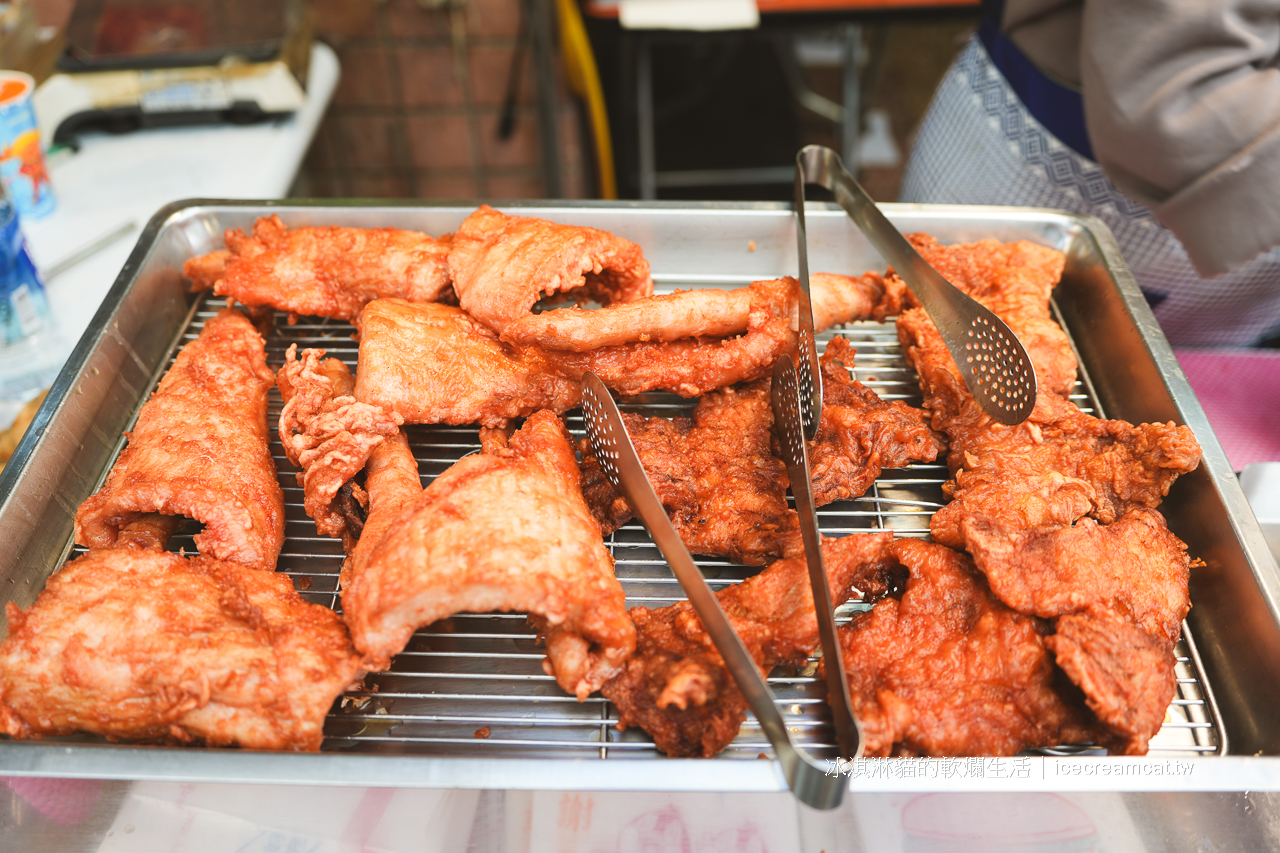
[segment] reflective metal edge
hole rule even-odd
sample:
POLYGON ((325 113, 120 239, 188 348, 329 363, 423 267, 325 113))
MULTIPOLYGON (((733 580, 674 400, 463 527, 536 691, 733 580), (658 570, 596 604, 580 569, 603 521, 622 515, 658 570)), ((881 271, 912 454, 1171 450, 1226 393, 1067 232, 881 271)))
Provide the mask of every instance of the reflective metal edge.
MULTIPOLYGON (((1177 485, 1169 500, 1193 534, 1205 534, 1192 553, 1213 552, 1208 573, 1229 583, 1218 595, 1194 578, 1192 624, 1219 698, 1227 691, 1223 736, 1230 732, 1233 753, 1280 752, 1280 703, 1253 704, 1280 686, 1280 620, 1276 605, 1280 573, 1264 546, 1259 528, 1197 401, 1105 227, 1099 221, 1059 211, 1001 207, 885 205, 886 213, 905 231, 940 231, 950 241, 1030 238, 1069 251, 1068 278, 1085 277, 1081 297, 1110 280, 1119 299, 1120 325, 1128 329, 1131 362, 1116 379, 1100 368, 1113 346, 1090 339, 1081 356, 1102 384, 1109 415, 1132 418, 1126 411, 1153 408, 1193 427, 1206 450, 1202 474, 1218 498, 1221 527, 1208 532, 1180 505, 1177 485), (1122 381, 1149 380, 1154 370, 1156 386, 1124 389, 1122 381), (1239 665, 1240 636, 1256 650, 1239 665)), ((193 200, 166 205, 148 224, 85 336, 77 345, 0 482, 0 539, 18 546, 0 553, 0 599, 27 605, 65 555, 74 509, 95 486, 121 438, 113 425, 91 417, 106 406, 122 424, 132 416, 185 323, 189 302, 179 276, 147 268, 167 234, 222 213, 243 227, 262 214, 293 212, 296 219, 357 225, 386 221, 386 215, 454 215, 475 205, 370 202, 193 200), (105 367, 118 369, 123 387, 84 381, 105 367), (39 519, 61 510, 68 520, 52 530, 39 519), (19 574, 39 552, 41 568, 19 574), (92 442, 65 439, 69 429, 92 442)), ((19 775, 247 782, 614 790, 785 790, 767 761, 643 761, 460 759, 326 753, 315 755, 0 741, 0 771, 19 775)), ((1051 772, 1062 762, 1103 762, 1122 768, 1162 759, 1031 758, 1040 780, 1013 784, 965 780, 955 790, 1225 790, 1280 788, 1280 760, 1273 758, 1183 758, 1195 768, 1188 778, 1119 773, 1106 780, 1051 772)), ((772 241, 750 267, 776 267, 780 276, 794 265, 790 207, 782 203, 524 202, 494 203, 551 218, 642 216, 749 218, 771 226, 772 241)), ((1097 313, 1061 287, 1057 298, 1079 344, 1097 313)), ((850 781, 855 790, 935 790, 949 787, 944 779, 917 781, 850 781)), ((711 286, 733 286, 752 277, 731 270, 704 277, 711 286)), ((837 206, 814 210, 808 214, 817 221, 845 218, 837 206)), ((643 241, 644 221, 626 236, 643 241)))

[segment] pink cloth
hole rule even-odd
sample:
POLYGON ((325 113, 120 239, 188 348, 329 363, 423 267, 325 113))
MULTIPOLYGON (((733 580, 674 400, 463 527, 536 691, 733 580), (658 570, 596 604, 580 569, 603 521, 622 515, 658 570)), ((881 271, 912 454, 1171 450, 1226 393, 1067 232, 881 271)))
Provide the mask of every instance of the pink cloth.
POLYGON ((73 826, 85 820, 93 811, 97 804, 102 786, 101 780, 30 777, 0 777, 0 783, 8 786, 30 803, 40 812, 58 824, 64 826, 73 826))
POLYGON ((1238 472, 1251 463, 1280 461, 1280 350, 1262 349, 1177 349, 1175 354, 1234 470, 1238 472))

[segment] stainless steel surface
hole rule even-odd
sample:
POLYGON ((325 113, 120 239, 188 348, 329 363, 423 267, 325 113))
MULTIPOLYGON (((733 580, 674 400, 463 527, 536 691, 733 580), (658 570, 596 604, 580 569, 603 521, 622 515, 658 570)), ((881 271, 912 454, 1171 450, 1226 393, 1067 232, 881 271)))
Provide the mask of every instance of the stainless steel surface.
MULTIPOLYGON (((1280 575, 1224 455, 1107 231, 1092 219, 1030 209, 888 206, 885 211, 902 230, 930 232, 946 243, 984 238, 1030 239, 1065 250, 1069 262, 1055 300, 1084 366, 1073 400, 1085 409, 1134 421, 1174 420, 1192 425, 1206 452, 1202 469, 1176 482, 1163 508, 1173 529, 1207 565, 1192 571, 1192 612, 1177 651, 1178 692, 1163 729, 1152 742, 1152 761, 1180 760, 1194 767, 1190 781, 1151 776, 1081 777, 1056 770, 1081 758, 1029 758, 1038 789, 1264 789, 1280 776, 1280 575)), ((326 784, 444 786, 562 790, 787 790, 773 762, 753 760, 768 744, 753 717, 721 757, 713 760, 662 760, 642 731, 617 732, 612 707, 598 695, 579 705, 542 673, 535 633, 518 614, 462 615, 419 632, 393 666, 330 713, 322 755, 294 755, 113 745, 92 738, 0 743, 0 774, 326 784), (488 740, 473 737, 485 725, 493 732, 488 740)), ((148 224, 119 278, 0 481, 0 601, 27 607, 68 552, 74 509, 96 488, 122 444, 122 435, 180 343, 193 337, 218 304, 195 304, 179 272, 183 260, 221 246, 224 228, 249 229, 260 214, 279 213, 289 225, 398 226, 437 234, 453 231, 472 207, 196 201, 170 205, 148 224)), ((733 287, 793 273, 796 263, 793 212, 786 204, 508 204, 502 208, 611 230, 643 245, 660 291, 697 286, 733 287)), ((930 514, 944 501, 945 466, 933 464, 886 472, 863 499, 826 506, 817 515, 824 535, 886 528, 901 536, 926 536, 930 514)), ((288 463, 277 445, 273 448, 287 500, 287 542, 279 565, 308 600, 335 606, 341 544, 315 535, 288 463)), ((809 667, 775 670, 768 679, 794 741, 813 756, 836 757, 822 686, 813 676, 809 667)), ((630 605, 662 606, 682 597, 647 534, 632 522, 608 538, 630 605)), ((921 400, 891 325, 860 322, 840 330, 857 347, 859 378, 887 399, 921 400)), ((852 273, 883 267, 881 259, 839 208, 809 205, 809 251, 815 269, 852 273)), ((348 324, 306 321, 289 326, 281 316, 269 343, 268 362, 278 368, 290 343, 322 347, 354 366, 356 350, 348 324)), ((409 433, 425 482, 480 445, 471 428, 414 427, 409 433)), ((1026 781, 938 777, 910 782, 853 777, 856 791, 949 786, 954 790, 1025 790, 1026 781)), ((625 400, 624 407, 653 414, 687 414, 692 402, 663 394, 625 400)), ((714 559, 697 561, 715 589, 755 571, 714 559)), ((1095 759, 1122 770, 1136 766, 1131 759, 1095 759)), ((569 428, 582 436, 581 418, 570 412, 569 428)), ((270 418, 278 418, 280 402, 273 391, 270 418)))
POLYGON ((775 698, 667 515, 631 442, 620 412, 607 387, 589 370, 583 378, 583 417, 589 441, 610 483, 625 497, 666 560, 769 741, 793 794, 801 801, 817 809, 830 809, 840 805, 846 785, 830 764, 819 764, 794 748, 775 698))
POLYGON ((860 726, 854 715, 843 659, 835 632, 834 609, 821 546, 821 542, 811 485, 812 480, 801 414, 800 382, 790 357, 784 353, 776 362, 770 389, 770 399, 775 427, 798 515, 819 631, 828 701, 840 757, 862 758, 863 748, 860 726))
POLYGON ((801 252, 802 304, 807 298, 807 269, 804 253, 804 183, 816 183, 829 190, 859 228, 904 281, 937 328, 970 393, 986 413, 1000 423, 1012 425, 1024 422, 1034 408, 1038 390, 1034 368, 1022 344, 1001 318, 950 283, 920 256, 846 169, 835 152, 821 145, 808 145, 797 154, 796 209, 800 230, 801 252))

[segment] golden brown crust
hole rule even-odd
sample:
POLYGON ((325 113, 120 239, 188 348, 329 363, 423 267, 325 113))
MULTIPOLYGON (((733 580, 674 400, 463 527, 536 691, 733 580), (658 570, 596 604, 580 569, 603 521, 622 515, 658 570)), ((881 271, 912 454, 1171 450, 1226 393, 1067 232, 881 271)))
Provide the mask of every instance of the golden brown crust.
POLYGON ((613 674, 634 649, 635 631, 626 614, 624 593, 613 572, 613 561, 581 497, 578 468, 567 430, 552 412, 538 412, 511 438, 508 446, 465 457, 436 478, 415 502, 403 508, 364 561, 353 566, 343 597, 343 611, 357 647, 371 661, 387 661, 404 647, 415 630, 457 612, 526 611, 547 640, 548 659, 543 666, 564 689, 583 700, 613 674))
POLYGON ((202 554, 272 571, 284 539, 283 496, 268 446, 267 393, 275 379, 266 364, 263 339, 241 312, 228 308, 209 320, 198 338, 184 347, 148 402, 143 407, 128 442, 101 489, 82 504, 76 516, 76 543, 92 548, 114 547, 119 532, 141 514, 154 512, 193 518, 206 526, 194 539, 202 554))
MULTIPOLYGON (((620 673, 603 686, 600 692, 618 707, 620 729, 635 726, 648 732, 659 749, 671 756, 713 757, 737 735, 748 706, 689 602, 685 601, 655 611, 639 606, 629 611, 637 629, 637 650, 620 673)), ((807 565, 803 557, 778 560, 756 576, 715 593, 726 615, 764 676, 778 664, 801 664, 820 643, 807 565)), ((877 532, 824 540, 822 547, 833 601, 843 602, 857 583, 867 591, 881 588, 881 576, 890 563, 885 556, 893 534, 877 532)))
POLYGON ((483 204, 463 222, 454 236, 447 261, 461 307, 482 323, 500 333, 514 320, 527 316, 542 294, 554 295, 581 288, 591 297, 603 303, 628 301, 653 294, 649 266, 638 245, 607 232, 588 227, 564 225, 537 218, 506 215, 483 204))
POLYGON ((341 487, 362 470, 372 451, 389 436, 396 434, 403 418, 380 407, 358 402, 350 395, 355 383, 345 365, 336 359, 322 360, 324 350, 306 349, 298 360, 296 345, 291 345, 279 373, 279 381, 285 401, 279 420, 279 434, 283 449, 291 462, 302 469, 297 476, 304 493, 304 510, 315 520, 317 531, 322 535, 341 537, 347 528, 345 516, 335 502, 341 487))
POLYGON ((398 413, 408 423, 478 424, 496 427, 544 408, 560 413, 578 405, 582 396, 578 380, 560 373, 537 348, 515 348, 498 340, 498 335, 457 307, 434 304, 412 304, 400 299, 382 299, 369 303, 356 323, 361 333, 355 399, 398 413))
POLYGON ((1028 421, 1012 427, 993 422, 969 395, 933 324, 920 308, 903 312, 897 329, 908 361, 917 369, 935 428, 947 434, 953 480, 943 487, 954 499, 934 515, 930 527, 936 541, 968 550, 1001 601, 1020 612, 1070 622, 1072 638, 1050 643, 1065 671, 1084 690, 1091 710, 1111 726, 1109 746, 1127 753, 1143 752, 1150 737, 1158 730, 1173 689, 1172 650, 1187 610, 1190 558, 1155 510, 1177 477, 1197 467, 1201 451, 1189 427, 1098 419, 1083 412, 1065 396, 1073 387, 1076 365, 1068 340, 1049 315, 1049 294, 1061 266, 1060 253, 1030 244, 1000 244, 989 241, 945 247, 920 234, 911 239, 934 265, 1002 317, 1028 348, 1041 385, 1028 421), (1114 646, 1094 641, 1106 633, 1131 643, 1131 654, 1117 654, 1114 646), (1117 706, 1134 700, 1151 703, 1148 707, 1117 706))
POLYGON ((1063 696, 1055 682, 1056 672, 1040 620, 1016 612, 997 601, 967 555, 922 540, 898 539, 889 551, 910 572, 900 599, 887 597, 837 630, 855 713, 862 725, 865 755, 1006 756, 1026 749, 1094 740, 1101 733, 1081 706, 1063 696))
MULTIPOLYGON (((749 331, 752 292, 750 287, 730 290, 703 288, 645 297, 588 311, 573 306, 520 317, 505 326, 501 338, 512 343, 540 346, 549 350, 583 352, 603 347, 642 342, 671 342, 686 338, 729 338, 749 331)), ((814 273, 810 283, 815 329, 873 317, 886 291, 881 276, 869 272, 858 278, 826 273, 814 273)))
POLYGON ((267 306, 294 314, 352 320, 366 303, 379 297, 398 297, 413 301, 436 301, 451 295, 447 259, 450 243, 449 234, 437 239, 418 232, 387 228, 367 229, 330 226, 288 229, 277 215, 258 219, 250 237, 235 229, 225 231, 226 248, 185 262, 184 273, 198 287, 212 287, 216 295, 226 296, 252 308, 267 306))
POLYGON ((361 337, 356 399, 399 413, 407 423, 479 424, 497 428, 541 409, 562 413, 581 403, 580 381, 587 371, 594 372, 607 386, 627 396, 663 389, 689 397, 769 374, 779 354, 794 351, 796 336, 789 323, 796 297, 794 280, 782 279, 751 284, 752 309, 748 332, 733 338, 704 338, 603 347, 583 353, 547 351, 535 346, 514 346, 499 340, 496 334, 461 309, 435 304, 413 304, 393 299, 371 301, 357 321, 361 337))
MULTIPOLYGON (((788 475, 776 453, 769 378, 704 394, 691 418, 646 418, 626 412, 622 417, 650 480, 683 541, 693 553, 722 556, 747 565, 760 565, 772 557, 797 555, 801 548, 798 517, 787 505, 788 475)), ((853 365, 853 350, 838 336, 830 342, 822 359, 824 406, 817 435, 809 448, 815 502, 818 506, 864 494, 884 469, 935 459, 942 446, 941 438, 926 425, 925 414, 898 401, 887 402, 851 377, 845 365, 853 365)), ((587 442, 581 444, 584 491, 589 507, 604 531, 612 532, 631 517, 630 507, 610 484, 587 442)))
POLYGON ((326 607, 304 603, 286 577, 204 557, 187 559, 175 554, 136 549, 94 551, 67 564, 51 578, 34 605, 25 612, 8 605, 10 635, 0 644, 0 728, 14 738, 43 737, 85 731, 113 738, 183 742, 197 740, 211 746, 239 746, 254 749, 318 751, 324 719, 336 697, 360 678, 359 659, 338 616, 326 607))
POLYGON ((362 569, 372 551, 403 507, 409 505, 421 495, 423 490, 416 460, 402 431, 398 431, 373 449, 365 468, 365 487, 368 497, 367 513, 363 527, 354 546, 348 548, 348 558, 344 563, 340 580, 343 590, 348 586, 353 573, 362 569))

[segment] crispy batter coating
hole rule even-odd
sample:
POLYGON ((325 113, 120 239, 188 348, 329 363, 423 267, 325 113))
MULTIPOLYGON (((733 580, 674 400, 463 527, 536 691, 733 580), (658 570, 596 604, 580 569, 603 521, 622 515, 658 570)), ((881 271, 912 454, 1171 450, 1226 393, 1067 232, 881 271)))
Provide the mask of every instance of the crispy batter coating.
POLYGON ((461 309, 435 304, 412 304, 395 299, 370 302, 357 321, 361 336, 355 398, 399 413, 407 423, 479 424, 495 428, 544 408, 561 414, 581 403, 580 378, 592 370, 611 388, 628 396, 663 389, 690 397, 767 374, 780 353, 794 351, 796 336, 787 320, 796 295, 793 279, 753 283, 750 329, 739 337, 686 339, 669 343, 649 342, 606 347, 583 353, 550 352, 535 346, 511 346, 461 309))
POLYGON ((215 295, 227 296, 251 308, 266 306, 301 315, 353 320, 367 302, 380 297, 397 297, 416 302, 431 302, 452 297, 447 260, 451 236, 436 238, 417 232, 388 228, 368 229, 331 226, 288 229, 278 215, 257 219, 251 237, 236 229, 227 229, 224 238, 228 248, 186 261, 183 271, 196 288, 213 288, 215 295))
MULTIPOLYGON (((600 689, 619 710, 618 728, 639 727, 648 732, 659 749, 671 756, 712 757, 737 736, 748 706, 689 602, 685 601, 657 610, 636 606, 629 613, 637 628, 637 649, 622 671, 600 689)), ((801 665, 820 643, 806 561, 800 557, 777 561, 756 576, 715 593, 733 627, 764 675, 780 664, 801 665)), ((881 577, 888 566, 887 550, 893 536, 889 532, 823 540, 822 548, 833 601, 844 602, 855 584, 862 584, 866 591, 884 591, 881 577)))
POLYGON ((625 611, 625 595, 613 572, 613 562, 581 497, 578 468, 568 433, 557 415, 539 411, 507 442, 492 442, 484 453, 467 456, 436 478, 417 500, 402 509, 364 563, 353 566, 343 597, 344 613, 356 646, 372 661, 385 661, 401 650, 416 629, 458 612, 525 611, 546 639, 548 656, 543 668, 566 690, 583 700, 615 673, 634 649, 635 631, 625 611))
POLYGON ((298 361, 296 344, 289 347, 278 380, 284 401, 279 421, 279 434, 284 451, 289 460, 302 469, 296 477, 304 492, 304 509, 316 522, 317 531, 322 535, 341 537, 348 527, 345 517, 335 502, 342 486, 363 469, 373 450, 387 437, 396 434, 403 420, 399 415, 353 399, 354 378, 339 359, 323 359, 325 350, 306 349, 298 361))
POLYGON ((361 531, 358 536, 349 535, 343 539, 347 544, 348 559, 344 561, 339 585, 345 590, 356 567, 366 563, 370 554, 403 507, 417 499, 423 492, 416 460, 402 431, 398 431, 373 449, 365 468, 365 488, 368 498, 367 514, 361 531))
POLYGON ((1058 687, 1053 658, 1046 647, 1047 626, 1039 620, 1010 610, 993 596, 967 556, 942 546, 913 539, 898 539, 889 548, 893 557, 910 573, 900 598, 887 597, 837 630, 855 713, 862 724, 865 755, 992 756, 1013 755, 1025 749, 1088 741, 1098 737, 1097 727, 1080 705, 1058 687))
POLYGON ((92 548, 115 547, 119 531, 142 514, 152 512, 193 518, 206 526, 194 539, 202 554, 272 571, 284 539, 283 496, 268 446, 267 393, 275 379, 266 365, 263 340, 247 318, 238 310, 226 309, 208 321, 198 339, 184 346, 149 401, 142 408, 128 442, 102 488, 82 504, 76 515, 76 543, 92 548))
POLYGON ((946 447, 943 437, 930 428, 926 413, 899 401, 886 401, 850 375, 856 352, 845 338, 837 336, 829 342, 820 361, 823 384, 824 403, 818 431, 808 448, 815 505, 819 506, 864 495, 884 469, 902 468, 917 462, 932 462, 946 447))
MULTIPOLYGON (((700 288, 612 304, 592 311, 574 307, 557 309, 518 318, 504 329, 502 338, 513 343, 537 345, 547 349, 581 352, 602 347, 649 341, 669 342, 684 338, 736 336, 748 331, 752 299, 750 287, 727 290, 700 288)), ((877 273, 867 273, 859 278, 816 272, 809 280, 815 328, 820 329, 851 321, 875 316, 885 293, 883 279, 877 273)))
POLYGON ((1100 737, 1112 753, 1133 755, 1147 754, 1150 737, 1160 729, 1176 690, 1175 657, 1170 644, 1136 626, 1131 621, 1104 613, 1066 614, 1055 621, 1055 634, 1044 639, 1058 665, 1083 692, 1088 706, 1107 729, 1100 737))
POLYGON ((581 395, 579 380, 561 373, 538 348, 517 348, 501 342, 495 333, 459 308, 431 303, 414 304, 398 299, 380 299, 370 303, 357 320, 360 342, 355 399, 396 412, 408 423, 480 424, 497 427, 544 408, 560 413, 580 404, 581 395))
MULTIPOLYGON (((784 463, 776 456, 768 378, 704 395, 690 418, 671 419, 623 413, 631 439, 656 491, 687 547, 694 553, 721 556, 745 565, 759 565, 771 558, 802 553, 798 518, 786 503, 788 479, 784 463)), ((809 449, 816 505, 863 495, 884 468, 902 467, 914 461, 932 461, 942 449, 941 438, 925 424, 925 414, 899 401, 884 402, 870 389, 853 379, 844 365, 852 365, 854 352, 845 339, 836 337, 829 344, 821 360, 824 388, 824 407, 817 434, 809 449)), ((592 512, 607 534, 633 517, 628 502, 613 489, 587 442, 582 442, 583 493, 592 512)))
POLYGON ((972 513, 995 518, 1009 530, 1069 525, 1086 515, 1108 525, 1134 509, 1157 507, 1176 479, 1197 467, 1201 451, 1190 428, 1171 424, 1140 424, 1094 418, 1064 399, 1042 392, 1030 419, 1015 427, 997 426, 970 399, 964 403, 958 416, 946 420, 943 429, 951 440, 948 462, 955 480, 946 487, 954 500, 935 515, 931 526, 936 539, 955 548, 963 543, 961 525, 972 513))
MULTIPOLYGON (((785 464, 771 453, 772 417, 768 394, 768 378, 741 386, 734 386, 704 396, 690 418, 645 417, 627 412, 622 416, 645 471, 679 535, 692 553, 721 556, 745 565, 760 565, 777 556, 799 554, 802 548, 798 518, 785 502, 788 482, 785 464)), ((583 459, 583 491, 589 507, 605 532, 610 533, 633 516, 629 502, 612 487, 588 441, 579 444, 583 459)))
POLYGON ((191 558, 149 550, 116 549, 91 552, 63 566, 27 612, 8 604, 9 635, 0 645, 0 728, 14 738, 64 735, 82 731, 123 739, 159 740, 274 750, 318 751, 325 717, 336 697, 360 679, 359 660, 339 617, 326 607, 303 603, 287 577, 205 557, 191 558))
POLYGON ((957 287, 991 309, 1014 330, 1035 367, 1039 388, 1067 397, 1074 386, 1078 365, 1066 334, 1052 318, 1049 307, 1051 292, 1061 278, 1065 263, 1064 255, 1059 251, 1027 241, 1003 242, 985 240, 959 246, 944 246, 928 234, 912 234, 908 238, 923 257, 957 287))
POLYGON ((1035 407, 1028 421, 1011 428, 994 422, 982 412, 965 388, 932 323, 918 308, 904 312, 897 324, 907 360, 917 369, 935 428, 947 433, 950 443, 948 462, 954 478, 945 488, 954 499, 933 517, 930 528, 936 541, 968 550, 1001 601, 1020 612, 1059 619, 1072 616, 1070 639, 1050 643, 1065 671, 1084 691, 1090 708, 1111 727, 1112 749, 1141 754, 1160 725, 1174 691, 1173 648, 1189 605, 1187 590, 1190 564, 1184 545, 1168 531, 1163 519, 1154 511, 1176 478, 1198 466, 1201 451, 1190 428, 1171 424, 1137 424, 1091 417, 1064 397, 1075 362, 1064 333, 1048 318, 1049 277, 1054 265, 1044 260, 1046 251, 986 242, 948 247, 917 235, 913 240, 928 259, 1003 317, 1028 348, 1042 383, 1035 407), (1130 654, 1095 640, 1104 635, 1131 644, 1130 654))
POLYGON ((1074 525, 1016 530, 997 527, 989 518, 971 517, 963 522, 964 539, 974 553, 981 555, 985 573, 993 591, 1002 601, 1019 611, 1049 618, 1084 611, 1111 611, 1168 644, 1170 649, 1179 637, 1181 622, 1189 610, 1188 586, 1190 562, 1185 544, 1170 532, 1158 511, 1142 508, 1127 513, 1106 526, 1084 517, 1074 525))
POLYGON ((603 303, 624 302, 652 294, 652 278, 639 245, 594 228, 558 224, 532 217, 509 216, 483 204, 462 223, 453 239, 447 262, 461 306, 478 320, 501 334, 511 322, 527 315, 542 295, 554 295, 581 288, 589 297, 603 303))
POLYGON ((600 348, 583 353, 547 352, 546 356, 568 375, 580 378, 586 370, 591 370, 610 388, 624 395, 635 395, 656 390, 667 390, 685 397, 694 397, 739 382, 748 381, 770 374, 779 354, 795 351, 797 335, 790 325, 796 298, 796 285, 792 278, 753 282, 749 288, 751 305, 747 331, 735 338, 687 338, 670 342, 641 342, 600 348))

